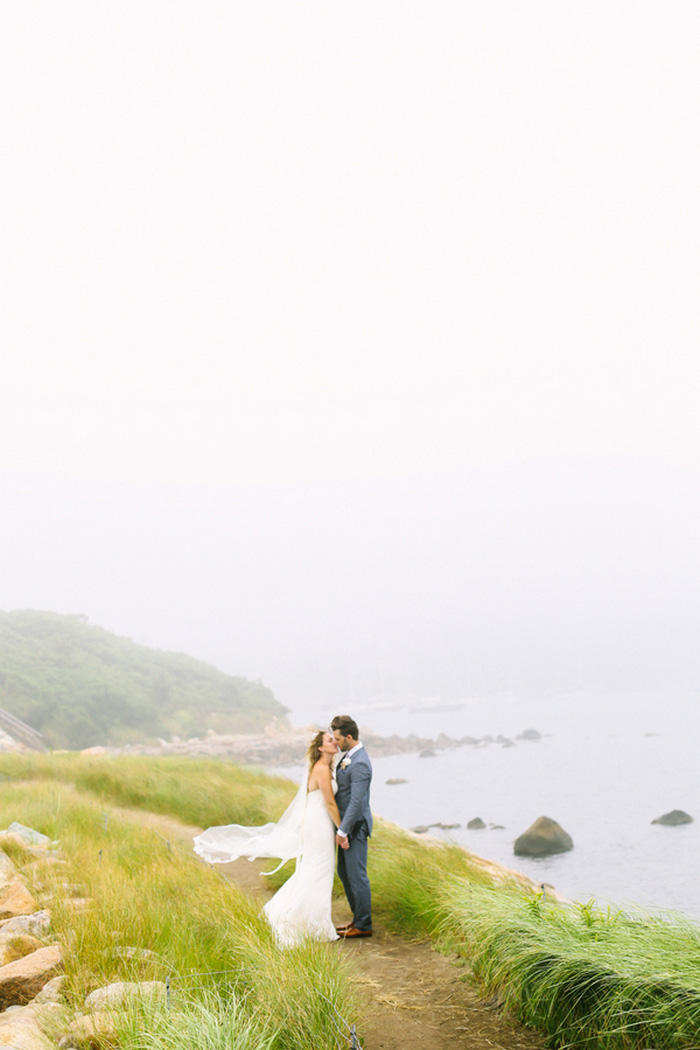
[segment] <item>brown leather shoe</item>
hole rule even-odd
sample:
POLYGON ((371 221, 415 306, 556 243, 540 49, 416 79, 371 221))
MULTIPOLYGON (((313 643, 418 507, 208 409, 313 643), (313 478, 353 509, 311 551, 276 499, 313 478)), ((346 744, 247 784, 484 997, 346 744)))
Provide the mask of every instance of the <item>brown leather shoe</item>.
POLYGON ((352 921, 335 927, 337 933, 342 935, 343 934, 354 925, 352 921))
POLYGON ((345 931, 341 933, 341 936, 345 938, 364 937, 372 937, 372 930, 360 930, 351 924, 345 931))

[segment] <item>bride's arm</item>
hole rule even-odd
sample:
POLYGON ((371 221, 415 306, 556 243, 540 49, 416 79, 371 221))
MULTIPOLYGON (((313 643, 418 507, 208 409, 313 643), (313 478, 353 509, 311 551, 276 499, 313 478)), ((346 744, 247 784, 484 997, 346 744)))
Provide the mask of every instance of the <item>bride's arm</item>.
POLYGON ((321 792, 329 814, 334 823, 336 828, 340 826, 341 820, 339 812, 332 789, 331 776, 330 768, 324 764, 319 764, 314 771, 316 775, 321 792))

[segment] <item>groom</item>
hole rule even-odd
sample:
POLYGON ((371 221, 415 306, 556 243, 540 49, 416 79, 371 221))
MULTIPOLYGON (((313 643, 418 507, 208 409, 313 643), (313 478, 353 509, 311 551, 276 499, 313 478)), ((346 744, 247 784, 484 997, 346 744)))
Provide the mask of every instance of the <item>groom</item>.
POLYGON ((337 786, 336 801, 341 819, 336 838, 338 846, 338 873, 353 914, 351 922, 337 928, 338 935, 348 938, 372 936, 370 883, 367 874, 367 856, 368 840, 372 830, 372 817, 369 804, 369 798, 372 768, 368 754, 359 740, 359 731, 356 722, 348 716, 341 715, 334 718, 331 725, 335 741, 343 755, 336 771, 337 786))

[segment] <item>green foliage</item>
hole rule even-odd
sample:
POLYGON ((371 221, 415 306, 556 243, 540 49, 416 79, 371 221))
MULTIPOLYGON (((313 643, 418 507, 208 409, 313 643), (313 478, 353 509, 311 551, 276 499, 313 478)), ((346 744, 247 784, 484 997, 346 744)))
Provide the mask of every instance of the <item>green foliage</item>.
POLYGON ((96 744, 122 744, 145 738, 202 735, 209 729, 219 732, 252 732, 261 729, 272 717, 284 715, 286 709, 276 701, 271 691, 261 683, 226 674, 209 665, 182 654, 165 652, 144 647, 87 623, 86 617, 24 610, 0 614, 0 705, 44 734, 50 747, 84 748, 96 744))
POLYGON ((657 1050, 689 1050, 700 1045, 700 929, 688 921, 598 909, 591 903, 566 906, 483 887, 466 886, 462 880, 450 879, 440 895, 444 931, 459 939, 476 975, 490 992, 498 994, 504 1004, 525 1021, 547 1034, 553 1047, 590 1045, 605 1050, 635 1050, 652 1046, 657 1050))

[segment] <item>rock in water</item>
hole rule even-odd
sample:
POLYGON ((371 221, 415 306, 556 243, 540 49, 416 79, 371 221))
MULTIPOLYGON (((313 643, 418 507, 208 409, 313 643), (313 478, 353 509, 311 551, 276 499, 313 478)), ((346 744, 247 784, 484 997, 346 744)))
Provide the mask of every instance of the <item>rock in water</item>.
POLYGON ((572 839, 557 822, 547 817, 539 817, 514 843, 514 853, 519 856, 543 857, 572 850, 574 844, 572 839))
POLYGON ((676 809, 665 814, 658 818, 654 819, 651 823, 667 826, 676 826, 693 822, 694 818, 684 811, 676 809))
POLYGON ((471 820, 467 823, 466 827, 471 830, 478 829, 486 829, 486 824, 480 817, 476 817, 471 820))
POLYGON ((391 778, 386 781, 387 785, 393 786, 408 783, 408 780, 404 778, 391 778))

